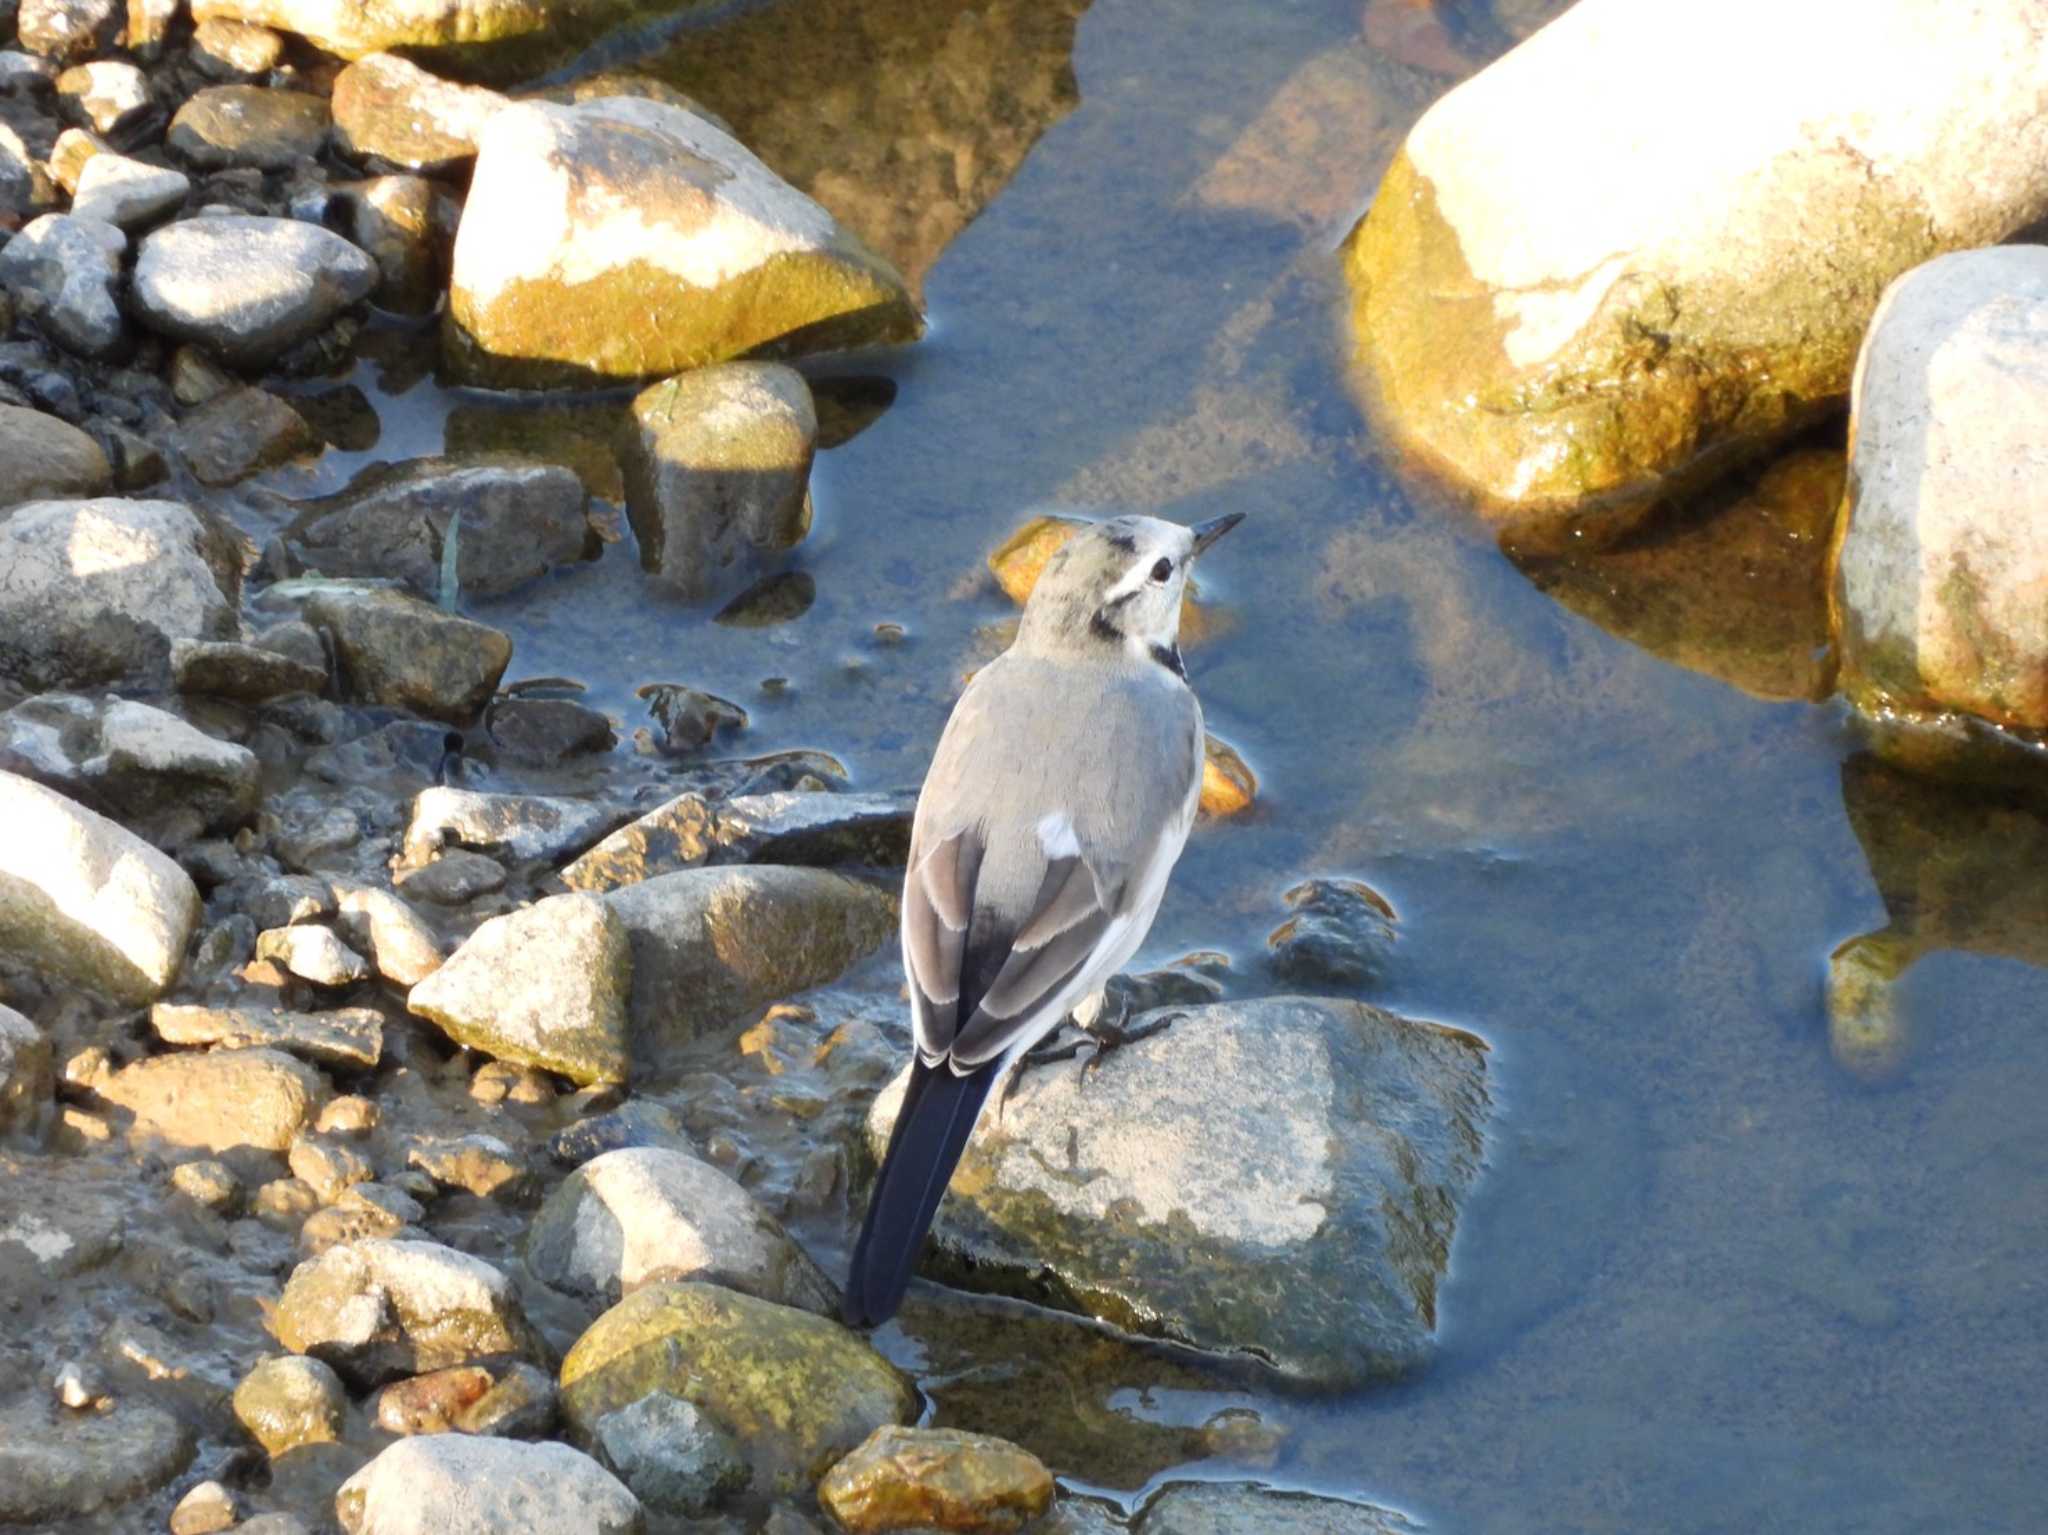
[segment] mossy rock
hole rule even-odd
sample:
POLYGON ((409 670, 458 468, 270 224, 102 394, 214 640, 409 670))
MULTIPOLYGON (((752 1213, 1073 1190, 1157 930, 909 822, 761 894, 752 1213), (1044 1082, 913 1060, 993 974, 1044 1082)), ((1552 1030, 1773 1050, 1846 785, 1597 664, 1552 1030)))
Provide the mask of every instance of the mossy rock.
POLYGON ((854 1334, 832 1320, 706 1284, 660 1283, 639 1290, 600 1317, 569 1351, 561 1370, 562 1409, 579 1442, 592 1443, 599 1419, 658 1391, 698 1405, 734 1435, 747 1453, 758 1492, 781 1496, 806 1495, 824 1473, 884 1424, 908 1422, 916 1416, 917 1398, 909 1380, 854 1334))

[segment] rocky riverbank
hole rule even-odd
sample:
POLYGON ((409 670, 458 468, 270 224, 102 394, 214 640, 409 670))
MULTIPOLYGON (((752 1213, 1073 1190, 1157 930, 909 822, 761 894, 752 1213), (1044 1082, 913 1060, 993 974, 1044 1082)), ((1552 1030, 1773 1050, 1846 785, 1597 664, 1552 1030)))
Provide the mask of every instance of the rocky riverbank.
MULTIPOLYGON (((1270 1468, 1286 1430, 1239 1406, 1042 1458, 934 1399, 910 1349, 841 1326, 834 1275, 869 1173, 868 1115, 905 1043, 891 953, 912 786, 857 783, 824 752, 739 755, 748 711, 672 677, 648 678, 638 719, 590 706, 564 678, 528 678, 491 605, 605 557, 630 525, 647 599, 720 606, 720 622, 761 631, 812 601, 780 564, 812 532, 812 464, 880 407, 791 366, 825 349, 914 343, 924 327, 912 280, 673 86, 615 73, 531 91, 533 62, 638 17, 629 6, 460 5, 396 14, 296 4, 157 6, 30 0, 0 9, 0 1081, 0 1525, 205 1532, 720 1531, 1401 1529, 1392 1512, 1234 1485, 1181 1489, 1136 1512, 1061 1491, 1054 1478, 1125 1485, 1187 1460, 1270 1468), (382 348, 472 387, 618 387, 556 405, 560 454, 506 450, 482 395, 449 422, 448 452, 372 464, 329 493, 287 499, 251 482, 376 443, 376 415, 339 373, 382 348)), ((1046 1310, 920 1291, 911 1311, 957 1385, 974 1360, 1114 1351, 1091 1389, 1104 1400, 1136 1380, 1344 1389, 1427 1367, 1457 1214, 1485 1159, 1491 1103, 1482 1041, 1361 1004, 1395 937, 1392 907, 1360 885, 1304 884, 1238 939, 1264 966, 1205 957, 1118 984, 1127 1004, 1182 1014, 1077 1097, 1078 1058, 1024 1083, 966 1220, 992 1220, 987 1260, 963 1266, 946 1232, 934 1276, 1046 1310), (1213 1154, 1247 1142, 1243 1105, 1203 1107, 1147 1085, 1217 1068, 1217 1051, 1286 1053, 1301 1075, 1271 1084, 1294 1126, 1259 1177, 1291 1213, 1262 1227, 1213 1154), (1112 1164, 1130 1135, 1183 1146, 1169 1182, 1129 1165, 1050 1213, 1071 1240, 1030 1253, 1047 1188, 1015 1146, 1063 1138, 1112 1164), (1154 1294, 1113 1277, 1187 1234, 1203 1256, 1182 1285, 1154 1294), (1278 1241, 1308 1289, 1274 1308, 1259 1253, 1278 1241), (1410 1104, 1402 1127, 1339 1156, 1380 1100, 1410 1104)), ((1070 524, 1052 518, 996 543, 989 575, 1017 602, 1070 524)), ((1260 787, 1243 755, 1212 738, 1203 808, 1215 820, 1251 811, 1260 787)), ((903 233, 914 279, 973 206, 903 233)), ((1229 627, 1193 603, 1186 643, 1224 645, 1229 627)))

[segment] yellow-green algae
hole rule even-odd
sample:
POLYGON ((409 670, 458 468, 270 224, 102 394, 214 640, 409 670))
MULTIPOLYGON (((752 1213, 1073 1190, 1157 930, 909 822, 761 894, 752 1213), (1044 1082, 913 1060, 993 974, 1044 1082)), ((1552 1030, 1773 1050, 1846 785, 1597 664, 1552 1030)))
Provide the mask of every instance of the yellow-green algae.
POLYGON ((1538 548, 1612 539, 1635 525, 1659 496, 1692 491, 1747 455, 1782 439, 1844 403, 1863 329, 1889 279, 1948 247, 1924 208, 1862 184, 1808 199, 1800 223, 1830 230, 1828 260, 1781 240, 1759 271, 1685 289, 1641 271, 1618 277, 1575 339, 1536 367, 1518 367, 1505 350, 1511 324, 1496 313, 1496 289, 1475 277, 1432 189, 1403 151, 1392 162, 1372 206, 1345 243, 1359 387, 1402 445, 1473 498, 1481 515, 1510 539, 1538 548))
POLYGON ((445 369, 452 381, 487 387, 536 389, 663 376, 737 357, 791 358, 813 352, 914 341, 923 331, 923 317, 879 257, 861 261, 838 252, 783 252, 714 288, 696 287, 646 260, 622 264, 583 284, 538 277, 507 283, 481 306, 460 286, 453 289, 443 328, 445 369))
POLYGON ((917 1415, 917 1397, 908 1379, 847 1328, 825 1318, 707 1284, 667 1281, 642 1288, 599 1317, 568 1352, 560 1374, 563 1410, 574 1434, 588 1444, 601 1418, 658 1390, 693 1402, 745 1444, 759 1491, 787 1496, 807 1494, 828 1469, 884 1424, 909 1422, 917 1415))

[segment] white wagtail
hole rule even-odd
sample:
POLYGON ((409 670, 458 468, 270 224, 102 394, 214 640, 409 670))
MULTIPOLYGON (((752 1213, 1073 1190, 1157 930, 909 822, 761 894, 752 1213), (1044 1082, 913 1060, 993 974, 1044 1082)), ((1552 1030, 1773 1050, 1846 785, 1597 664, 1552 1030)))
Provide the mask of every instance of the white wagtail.
POLYGON ((845 1310, 854 1325, 877 1325, 896 1313, 945 1189, 992 1086, 1129 960, 1147 935, 1196 814, 1204 759, 1203 719, 1175 641, 1190 564, 1242 518, 1233 514, 1190 528, 1143 516, 1117 517, 1078 533, 1051 557, 1028 601, 1013 646, 973 678, 946 725, 917 805, 902 902, 901 941, 913 1012, 916 1057, 851 1263, 845 1310))

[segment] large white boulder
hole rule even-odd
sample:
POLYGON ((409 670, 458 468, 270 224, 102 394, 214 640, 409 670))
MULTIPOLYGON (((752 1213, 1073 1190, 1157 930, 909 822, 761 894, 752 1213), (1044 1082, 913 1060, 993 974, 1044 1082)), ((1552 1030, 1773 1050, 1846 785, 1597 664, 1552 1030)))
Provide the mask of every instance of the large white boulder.
POLYGON ((1661 0, 1586 0, 1435 104, 1416 124, 1346 250, 1365 382, 1399 439, 1481 502, 1500 529, 1529 545, 1619 533, 1655 499, 1841 405, 1864 328, 1887 281, 1935 254, 1995 242, 2048 213, 2048 32, 2039 1, 1736 0, 1701 8, 1661 0))
POLYGON ((899 274, 811 199, 796 191, 721 128, 683 108, 644 99, 606 97, 572 106, 528 101, 497 111, 481 128, 474 176, 455 244, 446 339, 449 364, 467 381, 502 386, 543 385, 568 379, 655 377, 764 349, 790 353, 915 339, 923 321, 899 274))

